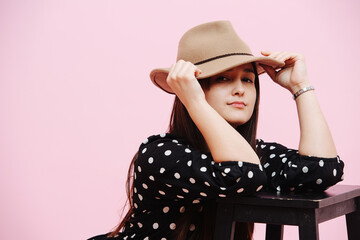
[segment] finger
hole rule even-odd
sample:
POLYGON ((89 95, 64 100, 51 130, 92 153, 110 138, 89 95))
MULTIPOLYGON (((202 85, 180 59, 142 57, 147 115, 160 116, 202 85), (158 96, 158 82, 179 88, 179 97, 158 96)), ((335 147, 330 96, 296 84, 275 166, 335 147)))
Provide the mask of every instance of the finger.
POLYGON ((281 61, 282 56, 287 53, 285 52, 277 51, 279 52, 274 52, 268 56, 276 60, 281 61))
POLYGON ((262 54, 269 57, 274 58, 275 58, 280 54, 283 52, 277 51, 271 51, 265 50, 267 51, 261 51, 262 54))
POLYGON ((259 64, 265 71, 270 77, 271 79, 275 81, 277 72, 276 73, 275 69, 269 66, 261 64, 259 64))
POLYGON ((175 63, 171 65, 167 78, 168 80, 170 77, 173 73, 176 63, 175 63))
POLYGON ((177 75, 182 78, 188 76, 194 75, 195 70, 195 66, 190 62, 184 62, 182 65, 182 66, 178 71, 177 75))
POLYGON ((202 73, 201 69, 197 68, 196 67, 195 73, 195 77, 199 77, 200 73, 201 75, 202 73))
POLYGON ((191 74, 193 76, 198 77, 202 72, 199 68, 192 63, 190 62, 185 62, 182 69, 177 73, 181 76, 185 76, 189 74, 191 74))
POLYGON ((180 60, 175 63, 170 76, 172 79, 176 79, 179 73, 183 67, 183 66, 185 63, 185 61, 184 60, 180 60))
POLYGON ((275 59, 279 61, 283 61, 283 63, 286 58, 286 55, 287 57, 289 53, 287 52, 280 52, 275 56, 274 57, 275 59))
POLYGON ((261 54, 265 56, 269 56, 272 52, 273 51, 264 50, 260 52, 262 53, 261 54))

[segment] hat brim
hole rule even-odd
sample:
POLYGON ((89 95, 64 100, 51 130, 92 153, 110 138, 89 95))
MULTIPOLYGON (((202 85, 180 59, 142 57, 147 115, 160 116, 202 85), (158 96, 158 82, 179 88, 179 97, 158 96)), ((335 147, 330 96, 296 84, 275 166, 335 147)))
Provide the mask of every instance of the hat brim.
MULTIPOLYGON (((216 59, 202 64, 196 65, 203 73, 196 79, 202 79, 210 77, 222 72, 228 70, 237 66, 253 62, 257 63, 257 70, 259 75, 266 71, 259 65, 259 63, 270 66, 276 69, 277 68, 283 67, 286 63, 274 59, 269 57, 259 57, 239 55, 234 55, 226 57, 216 59)), ((150 74, 151 81, 157 86, 166 92, 171 94, 175 94, 174 93, 166 81, 170 68, 158 68, 152 70, 150 74)))

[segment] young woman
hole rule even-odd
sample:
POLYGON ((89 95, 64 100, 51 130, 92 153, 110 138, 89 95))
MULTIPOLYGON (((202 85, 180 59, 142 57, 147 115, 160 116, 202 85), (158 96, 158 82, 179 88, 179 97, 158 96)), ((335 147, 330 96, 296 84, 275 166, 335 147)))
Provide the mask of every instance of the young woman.
MULTIPOLYGON (((97 240, 110 238, 119 239, 212 239, 215 220, 216 198, 239 196, 252 194, 265 188, 281 191, 297 191, 304 190, 321 191, 342 180, 344 163, 338 157, 331 135, 308 78, 304 57, 297 53, 263 51, 261 57, 254 57, 249 48, 237 35, 229 21, 217 21, 196 26, 184 34, 179 44, 177 61, 171 68, 155 69, 150 74, 152 82, 165 91, 176 95, 168 133, 151 136, 142 143, 129 168, 127 185, 130 208, 124 219, 112 233, 97 236, 91 239, 97 240), (265 72, 269 74, 273 81, 292 93, 296 102, 301 132, 298 150, 289 149, 275 142, 265 142, 256 138, 259 100, 259 74, 265 72)), ((237 224, 235 239, 252 239, 253 224, 237 224)))

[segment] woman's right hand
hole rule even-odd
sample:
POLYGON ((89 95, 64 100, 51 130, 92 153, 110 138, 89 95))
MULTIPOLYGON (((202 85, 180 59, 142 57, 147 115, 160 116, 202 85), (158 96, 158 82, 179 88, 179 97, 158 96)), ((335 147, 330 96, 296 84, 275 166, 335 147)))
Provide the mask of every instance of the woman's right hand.
POLYGON ((205 100, 205 95, 196 77, 201 74, 201 70, 194 65, 190 62, 182 60, 180 60, 173 64, 166 80, 168 84, 184 105, 187 107, 192 103, 199 101, 205 100))
POLYGON ((255 152, 245 139, 206 101, 205 94, 200 84, 196 78, 201 72, 201 70, 191 63, 180 60, 171 67, 171 68, 166 81, 185 106, 191 118, 202 134, 205 140, 215 162, 232 161, 242 161, 259 164, 259 159, 255 152))

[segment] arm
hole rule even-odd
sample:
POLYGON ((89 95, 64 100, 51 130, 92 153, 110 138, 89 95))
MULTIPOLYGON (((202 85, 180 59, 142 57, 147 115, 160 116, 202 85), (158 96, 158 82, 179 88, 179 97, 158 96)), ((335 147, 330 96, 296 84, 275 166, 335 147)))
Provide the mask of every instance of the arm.
POLYGON ((178 200, 182 202, 186 201, 195 203, 202 199, 214 199, 220 197, 248 195, 260 190, 266 183, 266 176, 261 166, 249 163, 232 161, 220 163, 215 163, 211 154, 203 152, 188 145, 187 141, 170 134, 163 134, 148 137, 141 145, 138 152, 138 156, 134 164, 134 168, 135 176, 134 185, 140 197, 135 194, 134 200, 143 205, 153 205, 154 201, 161 200, 178 200))
POLYGON ((257 140, 259 154, 265 162, 263 166, 268 180, 268 186, 273 189, 280 191, 306 190, 310 189, 318 191, 322 191, 342 180, 343 180, 343 172, 344 164, 338 157, 330 158, 301 155, 299 155, 295 149, 290 149, 282 145, 275 142, 265 142, 261 140, 257 140))
POLYGON ((195 76, 202 72, 194 65, 191 63, 180 60, 172 66, 167 79, 168 84, 180 99, 188 111, 192 119, 199 129, 203 136, 207 144, 215 162, 230 161, 241 161, 259 164, 258 156, 244 138, 229 124, 207 103, 204 92, 195 76))
MULTIPOLYGON (((309 91, 302 94, 296 98, 296 102, 300 127, 300 132, 299 153, 302 155, 308 155, 322 157, 336 157, 337 155, 336 149, 329 129, 321 110, 314 91, 309 91)), ((273 80, 281 86, 289 90, 293 94, 303 88, 311 85, 309 81, 306 69, 305 60, 304 56, 298 53, 280 52, 263 51, 262 54, 285 62, 285 66, 281 70, 277 72, 272 68, 267 66, 261 65, 273 80)))

